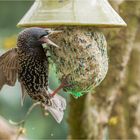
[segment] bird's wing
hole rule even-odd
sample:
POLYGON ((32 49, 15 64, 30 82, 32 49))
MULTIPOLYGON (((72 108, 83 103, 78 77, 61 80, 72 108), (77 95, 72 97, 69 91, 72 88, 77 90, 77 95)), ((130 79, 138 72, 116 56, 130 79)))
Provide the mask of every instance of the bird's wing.
MULTIPOLYGON (((0 57, 0 91, 5 84, 6 84, 10 86, 14 86, 18 76, 18 57, 17 48, 13 48, 2 55, 0 57)), ((26 91, 24 86, 20 80, 19 81, 21 85, 22 94, 21 99, 21 104, 22 106, 25 98, 26 92, 26 91)))
POLYGON ((18 60, 17 56, 18 58, 17 48, 13 48, 15 49, 12 49, 8 51, 2 55, 0 57, 0 89, 2 89, 3 85, 8 84, 6 85, 13 86, 14 86, 17 79, 18 65, 18 60))

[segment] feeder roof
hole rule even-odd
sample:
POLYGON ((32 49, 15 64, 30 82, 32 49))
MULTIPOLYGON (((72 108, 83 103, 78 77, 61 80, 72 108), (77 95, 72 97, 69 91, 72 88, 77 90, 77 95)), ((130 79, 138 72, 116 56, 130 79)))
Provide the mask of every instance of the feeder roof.
POLYGON ((126 24, 123 20, 111 6, 107 0, 36 0, 29 10, 21 20, 18 24, 17 26, 22 27, 27 27, 34 26, 45 27, 67 25, 77 25, 101 27, 121 27, 126 26, 126 24))

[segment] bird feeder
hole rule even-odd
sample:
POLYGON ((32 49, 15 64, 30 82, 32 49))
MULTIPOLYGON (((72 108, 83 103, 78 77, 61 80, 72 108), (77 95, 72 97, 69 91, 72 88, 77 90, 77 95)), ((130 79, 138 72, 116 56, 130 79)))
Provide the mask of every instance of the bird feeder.
POLYGON ((110 5, 107 0, 36 0, 32 6, 18 24, 17 26, 21 27, 38 26, 42 26, 44 27, 64 25, 64 26, 69 25, 69 26, 74 25, 80 25, 87 26, 85 25, 100 27, 121 27, 126 26, 126 24, 122 19, 114 10, 110 5))
POLYGON ((100 30, 101 27, 111 27, 109 28, 118 27, 125 27, 126 23, 123 20, 115 11, 111 6, 107 0, 36 0, 32 6, 29 10, 17 25, 19 27, 32 27, 32 26, 53 28, 55 30, 62 30, 61 34, 54 36, 50 36, 50 39, 57 44, 61 48, 54 48, 50 47, 50 51, 51 57, 55 65, 57 75, 59 80, 62 81, 65 75, 67 78, 67 82, 73 86, 64 88, 66 91, 72 94, 76 97, 78 97, 92 90, 101 83, 101 82, 105 77, 108 69, 108 65, 107 46, 106 40, 103 34, 100 30))

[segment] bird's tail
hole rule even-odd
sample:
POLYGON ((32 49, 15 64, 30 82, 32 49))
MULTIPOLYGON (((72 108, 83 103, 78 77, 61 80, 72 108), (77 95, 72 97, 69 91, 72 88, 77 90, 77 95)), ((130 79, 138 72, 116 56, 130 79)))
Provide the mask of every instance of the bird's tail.
MULTIPOLYGON (((59 124, 62 120, 64 115, 64 111, 66 108, 66 102, 65 98, 64 98, 61 96, 57 94, 55 95, 50 99, 51 101, 51 105, 45 105, 45 109, 49 111, 50 113, 59 124)), ((49 89, 48 88, 50 94, 51 93, 53 92, 53 91, 49 89)))

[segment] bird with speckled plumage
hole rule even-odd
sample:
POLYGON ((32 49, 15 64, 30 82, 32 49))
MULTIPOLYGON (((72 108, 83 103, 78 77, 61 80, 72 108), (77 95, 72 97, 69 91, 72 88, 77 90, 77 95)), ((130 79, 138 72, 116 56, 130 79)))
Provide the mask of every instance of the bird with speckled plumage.
MULTIPOLYGON (((19 83, 20 81, 22 92, 23 99, 26 93, 33 99, 37 101, 39 101, 43 104, 49 106, 50 111, 53 116, 59 116, 59 109, 64 110, 66 105, 65 99, 62 97, 58 95, 56 95, 56 91, 62 87, 62 85, 55 91, 50 94, 48 88, 48 71, 49 63, 48 58, 46 54, 47 49, 43 48, 42 44, 47 43, 45 44, 50 44, 53 46, 58 47, 57 45, 52 42, 49 38, 50 33, 51 34, 56 34, 61 32, 59 31, 54 31, 47 29, 35 27, 31 27, 23 30, 20 33, 17 40, 17 48, 14 48, 8 51, 1 56, 0 57, 0 90, 6 84, 10 86, 14 86, 17 79, 18 79, 19 83), (58 107, 55 102, 60 105, 58 107), (58 112, 58 114, 56 114, 56 109, 58 112)), ((62 119, 58 119, 59 122, 62 119)))

